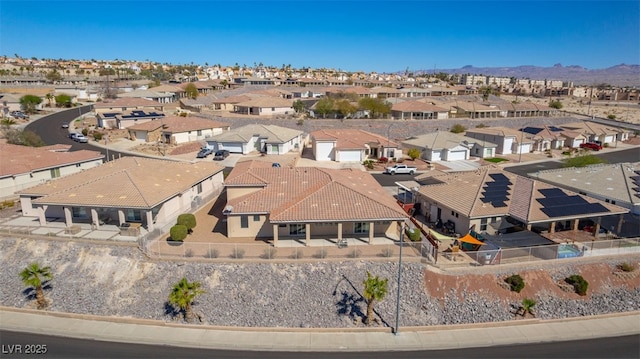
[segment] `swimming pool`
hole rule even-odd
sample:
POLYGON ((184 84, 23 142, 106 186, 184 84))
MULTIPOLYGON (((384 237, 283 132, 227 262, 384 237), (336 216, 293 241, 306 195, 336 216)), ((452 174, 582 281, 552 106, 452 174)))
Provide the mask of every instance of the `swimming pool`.
POLYGON ((583 253, 576 245, 570 244, 559 244, 558 247, 557 257, 558 259, 562 258, 566 258, 579 257, 583 255, 583 253))

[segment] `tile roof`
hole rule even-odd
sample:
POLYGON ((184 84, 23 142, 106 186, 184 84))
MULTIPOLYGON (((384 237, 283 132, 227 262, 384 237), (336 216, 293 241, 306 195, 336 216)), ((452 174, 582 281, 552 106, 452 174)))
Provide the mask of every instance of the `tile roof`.
POLYGON ((266 139, 267 143, 274 144, 287 142, 298 136, 302 135, 303 131, 283 127, 272 125, 254 124, 250 124, 216 135, 215 135, 208 139, 209 141, 226 142, 240 142, 245 143, 249 141, 253 136, 257 135, 266 139))
MULTIPOLYGON (((470 218, 476 218, 509 215, 526 223, 542 222, 554 219, 565 219, 565 217, 551 217, 543 212, 543 206, 538 200, 545 197, 539 189, 552 189, 557 187, 542 182, 519 176, 492 165, 482 167, 475 171, 468 172, 425 174, 416 177, 416 181, 420 181, 430 178, 434 179, 433 184, 422 186, 419 191, 420 194, 470 218), (496 174, 507 178, 510 182, 507 198, 504 202, 505 206, 496 206, 491 202, 483 202, 484 190, 488 183, 495 182, 492 176, 496 174)), ((599 203, 606 208, 607 212, 593 213, 586 216, 610 215, 629 212, 626 209, 566 190, 561 190, 568 196, 579 196, 589 203, 599 203)), ((585 215, 571 217, 585 217, 585 215)))
POLYGON ((0 177, 4 177, 21 174, 80 163, 98 160, 102 162, 104 155, 96 151, 82 150, 70 152, 64 151, 63 145, 58 145, 43 147, 32 147, 8 144, 0 144, 0 152, 3 156, 0 160, 0 177))
POLYGON ((127 129, 137 130, 152 131, 164 125, 164 129, 163 132, 168 133, 178 133, 208 129, 221 128, 225 129, 230 127, 229 123, 224 123, 212 120, 196 117, 167 116, 162 119, 153 120, 127 127, 127 129))
POLYGON ((411 112, 448 112, 448 110, 444 108, 440 107, 418 100, 414 101, 407 101, 399 103, 393 105, 392 111, 411 112))
POLYGON ((397 148, 399 144, 385 137, 372 133, 358 129, 323 129, 311 132, 309 135, 317 141, 326 141, 335 142, 335 148, 344 150, 347 149, 364 149, 366 148, 365 144, 374 143, 392 148, 397 148))
POLYGON ((482 142, 485 146, 483 147, 497 147, 497 145, 489 142, 446 131, 437 131, 435 132, 413 137, 402 142, 402 143, 432 149, 452 149, 463 144, 467 145, 482 142))
POLYGON ((154 101, 141 98, 119 98, 111 101, 98 102, 94 104, 94 108, 106 108, 133 107, 160 107, 164 105, 154 101))
POLYGON ((246 101, 236 103, 235 106, 250 107, 260 107, 264 108, 271 107, 292 107, 293 100, 270 96, 255 96, 250 99, 246 101))
POLYGON ((522 132, 515 129, 510 128, 506 127, 483 127, 481 128, 477 128, 469 129, 465 132, 470 133, 476 133, 487 134, 505 137, 515 137, 519 139, 523 134, 522 132))
POLYGON ((21 195, 42 196, 32 202, 39 204, 115 207, 143 208, 150 209, 172 197, 192 187, 199 182, 223 170, 225 168, 213 162, 204 161, 194 163, 137 157, 124 157, 93 168, 20 191, 21 195))
POLYGON ((274 168, 267 164, 257 164, 246 162, 232 171, 225 181, 225 186, 259 186, 264 188, 257 191, 229 201, 234 213, 269 213, 270 221, 274 223, 298 222, 404 220, 409 217, 396 202, 375 180, 371 175, 363 171, 348 169, 341 170, 310 167, 288 167, 274 168))

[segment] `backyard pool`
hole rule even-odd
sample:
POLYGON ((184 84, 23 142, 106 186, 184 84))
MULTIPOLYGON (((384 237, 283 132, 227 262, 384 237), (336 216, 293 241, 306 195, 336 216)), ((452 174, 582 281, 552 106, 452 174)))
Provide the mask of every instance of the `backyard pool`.
POLYGON ((557 257, 558 259, 563 258, 568 258, 579 257, 583 255, 583 253, 576 245, 570 244, 562 244, 558 245, 558 252, 557 257))

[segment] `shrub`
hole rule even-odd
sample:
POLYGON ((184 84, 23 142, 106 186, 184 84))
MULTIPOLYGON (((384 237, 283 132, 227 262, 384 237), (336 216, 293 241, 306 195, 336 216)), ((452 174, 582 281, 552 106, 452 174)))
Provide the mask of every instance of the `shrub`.
POLYGON ((388 158, 386 157, 380 157, 379 162, 382 163, 386 163, 388 162, 388 158))
POLYGON ((576 293, 582 296, 585 296, 587 292, 588 286, 588 282, 580 275, 572 275, 565 279, 565 282, 573 286, 576 293))
POLYGON ((370 169, 374 169, 374 164, 373 160, 365 160, 364 163, 363 163, 366 168, 370 169))
POLYGON ((419 150, 415 148, 412 148, 408 150, 407 155, 413 160, 414 160, 419 157, 420 157, 420 150, 419 150))
POLYGON ((262 255, 260 257, 263 259, 274 259, 276 256, 277 252, 276 248, 272 247, 269 247, 264 250, 262 255))
POLYGON ((327 249, 325 248, 321 248, 312 256, 315 258, 322 259, 326 257, 327 255, 327 249))
POLYGON ((510 285, 511 292, 512 291, 514 291, 518 293, 525 287, 525 284, 523 279, 520 275, 516 274, 505 279, 505 282, 510 285))
POLYGON ((455 133, 462 133, 466 131, 466 127, 460 124, 455 124, 451 127, 450 132, 455 133))
POLYGON ((177 224, 182 225, 184 225, 187 229, 189 234, 190 233, 191 233, 194 227, 195 229, 196 225, 196 222, 195 215, 188 213, 184 213, 186 214, 180 214, 177 219, 177 224))
POLYGON ((413 228, 411 229, 407 229, 407 233, 408 237, 411 241, 419 241, 421 238, 421 233, 417 228, 413 228))
POLYGON ((532 310, 535 305, 536 305, 536 301, 534 299, 526 298, 522 301, 523 316, 527 314, 528 313, 533 315, 532 310))
POLYGON ((95 132, 94 131, 93 136, 96 141, 98 141, 102 140, 103 136, 103 134, 99 132, 95 132))
POLYGON ((82 131, 81 131, 84 136, 88 136, 88 130, 87 128, 83 128, 82 131))
POLYGON ((635 266, 631 263, 626 262, 622 262, 618 267, 621 271, 626 272, 632 272, 635 270, 635 266))
POLYGON ((609 119, 613 119, 612 120, 616 119, 616 115, 614 114, 610 114, 606 117, 609 119))
POLYGON ((235 259, 240 259, 244 258, 244 253, 245 253, 244 249, 234 248, 233 253, 232 251, 231 257, 235 259))
POLYGON ((187 227, 183 225, 179 224, 172 226, 170 230, 170 236, 172 240, 177 241, 182 241, 187 237, 188 231, 187 227))
POLYGON ((210 249, 208 252, 208 258, 218 258, 219 256, 219 251, 216 249, 210 249))

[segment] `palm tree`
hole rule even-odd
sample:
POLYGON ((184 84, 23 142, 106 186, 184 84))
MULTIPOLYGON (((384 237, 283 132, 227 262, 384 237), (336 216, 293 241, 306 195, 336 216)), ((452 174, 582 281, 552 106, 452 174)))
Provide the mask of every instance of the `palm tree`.
POLYGON ((388 291, 387 285, 388 279, 381 279, 377 276, 373 277, 370 272, 367 272, 367 278, 364 282, 363 280, 364 288, 363 294, 367 304, 366 324, 370 325, 372 321, 374 305, 374 301, 381 301, 386 295, 388 291))
POLYGON ((521 309, 522 307, 522 316, 524 317, 528 313, 532 315, 534 315, 532 311, 533 307, 536 305, 536 301, 532 299, 528 298, 524 298, 526 299, 523 299, 521 309))
POLYGON ((50 270, 50 267, 42 267, 37 263, 32 263, 23 270, 20 274, 20 276, 25 285, 35 288, 36 296, 36 300, 38 305, 38 309, 44 309, 47 305, 47 301, 44 296, 43 285, 48 281, 52 280, 53 276, 50 270))
POLYGON ((185 321, 190 321, 192 317, 192 303, 197 295, 204 293, 204 291, 200 289, 201 283, 199 282, 188 282, 186 278, 183 277, 180 281, 175 284, 169 297, 169 303, 179 308, 184 311, 185 321))
POLYGON ((54 98, 54 95, 51 93, 47 93, 45 96, 45 97, 48 101, 49 103, 49 107, 51 107, 53 98, 54 98))

